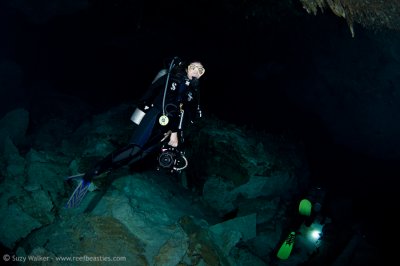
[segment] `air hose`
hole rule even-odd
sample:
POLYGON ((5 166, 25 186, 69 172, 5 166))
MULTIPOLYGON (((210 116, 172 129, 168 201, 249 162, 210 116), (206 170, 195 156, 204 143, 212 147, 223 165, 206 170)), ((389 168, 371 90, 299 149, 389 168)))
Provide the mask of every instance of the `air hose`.
POLYGON ((170 65, 168 72, 165 86, 164 90, 162 106, 162 115, 159 119, 159 121, 160 125, 164 126, 168 124, 169 120, 167 115, 166 114, 165 103, 167 91, 170 75, 171 72, 173 67, 175 66, 175 60, 179 58, 178 57, 174 57, 171 62, 170 65))

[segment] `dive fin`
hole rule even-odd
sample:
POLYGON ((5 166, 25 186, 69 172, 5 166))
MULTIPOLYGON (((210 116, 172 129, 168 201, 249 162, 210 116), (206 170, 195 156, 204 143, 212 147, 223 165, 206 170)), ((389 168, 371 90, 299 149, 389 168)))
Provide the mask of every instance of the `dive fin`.
POLYGON ((89 189, 91 182, 83 179, 81 179, 79 184, 76 188, 66 204, 66 208, 73 208, 78 206, 87 193, 89 189))
POLYGON ((277 253, 277 257, 282 260, 284 260, 288 259, 291 253, 294 243, 296 235, 296 234, 293 230, 288 236, 284 242, 279 249, 277 253))
POLYGON ((64 178, 65 181, 77 178, 81 178, 85 175, 83 172, 82 174, 78 174, 70 176, 64 178))
POLYGON ((312 209, 312 205, 310 201, 307 199, 303 199, 300 201, 299 208, 299 213, 302 215, 306 216, 310 216, 311 214, 312 209))

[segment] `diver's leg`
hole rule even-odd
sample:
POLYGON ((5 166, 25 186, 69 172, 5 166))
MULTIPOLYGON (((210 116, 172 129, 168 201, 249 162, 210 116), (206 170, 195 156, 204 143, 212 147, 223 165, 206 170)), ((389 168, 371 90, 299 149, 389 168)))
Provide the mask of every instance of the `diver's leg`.
POLYGON ((157 117, 159 112, 156 108, 151 108, 145 116, 139 125, 134 132, 129 144, 125 147, 114 152, 110 154, 93 167, 92 169, 85 174, 84 179, 90 181, 95 177, 107 171, 111 171, 126 165, 130 164, 139 160, 148 153, 142 151, 148 146, 149 140, 153 134, 153 130, 155 123, 157 117), (140 148, 144 146, 144 149, 140 148))
POLYGON ((143 157, 143 149, 137 145, 133 144, 129 144, 126 149, 123 150, 119 153, 114 155, 113 160, 114 169, 118 168, 122 166, 127 165, 139 160, 143 157))
POLYGON ((123 166, 131 163, 131 162, 139 160, 142 156, 143 151, 138 145, 130 144, 118 150, 113 152, 107 156, 99 162, 91 169, 87 172, 85 174, 83 178, 88 181, 94 180, 93 178, 102 174, 108 171, 111 171, 119 168, 123 166))

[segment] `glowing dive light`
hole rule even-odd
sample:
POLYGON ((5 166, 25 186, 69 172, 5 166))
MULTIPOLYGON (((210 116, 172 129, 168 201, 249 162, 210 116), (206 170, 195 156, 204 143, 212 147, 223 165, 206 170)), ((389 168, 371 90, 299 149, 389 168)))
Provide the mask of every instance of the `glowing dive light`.
POLYGON ((322 233, 318 230, 312 230, 310 233, 310 235, 313 240, 318 240, 320 237, 320 233, 322 233))

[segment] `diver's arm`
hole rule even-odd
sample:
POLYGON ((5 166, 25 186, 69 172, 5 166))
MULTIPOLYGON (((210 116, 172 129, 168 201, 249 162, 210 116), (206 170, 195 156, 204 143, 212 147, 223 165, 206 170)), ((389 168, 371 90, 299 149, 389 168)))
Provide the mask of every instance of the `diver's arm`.
POLYGON ((169 145, 173 147, 177 147, 179 144, 178 132, 182 131, 181 130, 183 115, 183 111, 178 114, 176 113, 171 117, 170 122, 170 128, 171 132, 168 144, 169 145))
POLYGON ((161 76, 161 77, 153 81, 152 83, 145 92, 139 100, 140 101, 138 101, 140 105, 144 106, 146 105, 150 107, 150 106, 159 93, 162 91, 165 85, 166 80, 165 76, 161 76))

